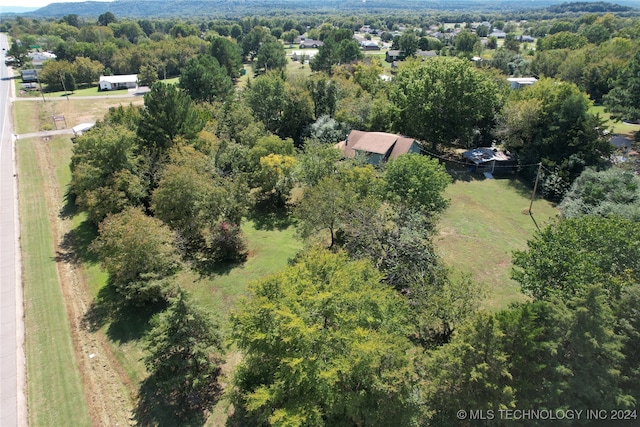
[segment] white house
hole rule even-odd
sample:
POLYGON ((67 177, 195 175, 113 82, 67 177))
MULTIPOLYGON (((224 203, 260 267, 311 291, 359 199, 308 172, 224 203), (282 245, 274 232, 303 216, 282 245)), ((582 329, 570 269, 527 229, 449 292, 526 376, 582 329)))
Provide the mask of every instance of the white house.
POLYGON ((304 55, 305 61, 308 61, 314 57, 318 52, 317 50, 306 50, 304 51, 293 51, 292 54, 292 60, 295 61, 299 61, 304 55))
POLYGON ((506 79, 510 82, 512 90, 513 89, 519 89, 523 87, 530 86, 536 83, 537 79, 533 77, 515 77, 513 78, 508 78, 506 79))
POLYGON ((42 67, 43 63, 48 60, 54 60, 56 59, 56 55, 50 52, 31 52, 27 55, 30 57, 32 61, 32 65, 35 67, 42 67))
POLYGON ((100 76, 99 85, 99 90, 114 90, 123 89, 136 88, 138 83, 138 78, 136 73, 131 75, 122 75, 104 76, 100 76))

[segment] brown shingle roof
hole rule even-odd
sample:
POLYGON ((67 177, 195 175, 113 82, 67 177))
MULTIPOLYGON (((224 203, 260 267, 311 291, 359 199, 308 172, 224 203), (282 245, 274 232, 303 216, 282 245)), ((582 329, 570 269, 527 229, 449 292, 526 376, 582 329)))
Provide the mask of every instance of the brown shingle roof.
POLYGON ((342 141, 335 146, 344 153, 345 157, 354 158, 357 151, 380 154, 384 155, 390 152, 390 157, 395 158, 402 154, 408 153, 415 140, 411 138, 403 137, 399 135, 381 132, 369 132, 352 130, 345 141, 342 141))

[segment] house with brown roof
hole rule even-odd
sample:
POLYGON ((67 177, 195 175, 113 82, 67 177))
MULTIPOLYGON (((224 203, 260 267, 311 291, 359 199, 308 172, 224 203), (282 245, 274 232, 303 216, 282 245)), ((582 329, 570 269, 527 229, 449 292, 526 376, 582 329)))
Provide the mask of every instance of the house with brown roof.
POLYGON ((379 165, 402 154, 415 153, 420 153, 421 149, 421 145, 415 139, 393 134, 381 132, 369 132, 352 130, 344 141, 339 142, 335 147, 341 150, 345 157, 349 158, 353 158, 357 156, 364 156, 369 164, 379 165))

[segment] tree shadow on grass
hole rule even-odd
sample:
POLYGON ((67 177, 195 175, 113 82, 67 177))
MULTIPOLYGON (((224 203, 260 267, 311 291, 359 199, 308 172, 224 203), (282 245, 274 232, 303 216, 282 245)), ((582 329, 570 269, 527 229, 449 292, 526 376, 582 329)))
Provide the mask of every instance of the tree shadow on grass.
POLYGON ((64 198, 65 202, 64 206, 60 210, 59 215, 61 219, 68 219, 72 218, 80 212, 76 204, 76 200, 75 196, 71 193, 69 187, 65 194, 64 198))
POLYGON ((232 270, 241 266, 247 261, 245 260, 234 262, 215 262, 207 260, 201 260, 199 261, 194 261, 193 266, 195 271, 201 276, 209 277, 216 276, 228 275, 232 270))
POLYGON ((59 249, 56 255, 56 261, 63 261, 77 263, 95 263, 99 262, 97 254, 90 249, 91 244, 98 234, 97 227, 90 220, 85 220, 75 228, 65 234, 59 246, 59 249))
MULTIPOLYGON (((148 378, 143 381, 139 390, 139 400, 134 412, 134 418, 138 426, 146 426, 169 427, 173 426, 188 427, 204 426, 210 411, 220 397, 220 390, 215 383, 203 385, 197 392, 192 392, 186 396, 179 397, 180 391, 167 392, 160 384, 169 382, 158 378, 152 373, 148 378)), ((186 378, 180 378, 179 374, 170 381, 179 387, 190 381, 186 378)))
POLYGON ((123 304, 122 297, 115 290, 113 285, 107 284, 100 291, 83 317, 83 326, 93 333, 108 324, 106 332, 109 339, 117 344, 121 344, 134 340, 140 340, 150 328, 150 320, 156 314, 166 309, 168 304, 166 301, 161 301, 142 307, 123 304))
POLYGON ((468 167, 458 165, 452 166, 447 164, 447 171, 452 178, 453 183, 460 181, 465 182, 482 181, 486 179, 484 175, 478 172, 474 172, 468 167))
MULTIPOLYGON (((523 178, 517 177, 510 177, 509 181, 509 187, 518 193, 522 198, 530 199, 533 191, 533 186, 527 182, 523 178)), ((539 184, 535 196, 534 201, 537 199, 541 199, 540 191, 541 189, 539 184)))
POLYGON ((256 229, 269 231, 274 230, 282 230, 286 229, 293 224, 290 214, 290 206, 286 204, 276 203, 270 197, 262 200, 257 201, 248 219, 253 221, 256 229))

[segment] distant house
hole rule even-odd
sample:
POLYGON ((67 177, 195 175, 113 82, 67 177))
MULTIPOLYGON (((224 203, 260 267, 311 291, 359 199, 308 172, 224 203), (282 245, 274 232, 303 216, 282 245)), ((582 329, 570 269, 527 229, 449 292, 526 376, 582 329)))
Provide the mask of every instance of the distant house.
POLYGON ((377 42, 369 40, 365 40, 360 42, 361 49, 369 51, 374 50, 380 50, 380 47, 377 42))
POLYGON ((493 30, 489 35, 488 33, 488 37, 495 37, 498 39, 502 39, 506 38, 506 34, 504 31, 498 30, 493 30))
POLYGON ((295 61, 300 61, 304 55, 305 62, 310 60, 316 55, 317 51, 293 51, 292 54, 292 60, 295 61))
POLYGON ((20 71, 22 82, 24 83, 33 83, 38 81, 37 71, 34 69, 27 69, 20 71))
POLYGON ((305 40, 301 40, 299 47, 302 49, 307 48, 317 48, 323 45, 323 42, 318 40, 310 39, 303 39, 305 40))
POLYGON ((535 42, 535 41, 534 37, 527 35, 521 35, 519 39, 521 41, 519 42, 530 43, 535 42))
POLYGON ((35 67, 42 67, 44 62, 48 60, 54 60, 57 58, 55 54, 48 52, 32 52, 27 55, 31 58, 32 64, 35 67))
POLYGON ((511 89, 519 89, 523 87, 530 86, 536 83, 537 79, 533 77, 519 77, 517 78, 507 78, 507 79, 511 84, 511 89))
POLYGON ((401 51, 399 50, 387 50, 386 54, 385 55, 385 60, 388 62, 392 62, 401 59, 401 51))
POLYGON ((491 175, 512 172, 516 164, 515 159, 507 152, 501 151, 495 148, 487 147, 480 147, 463 152, 463 157, 470 162, 471 168, 474 172, 476 171, 491 175))
POLYGON ((138 83, 138 78, 136 73, 131 75, 124 75, 104 76, 100 76, 99 85, 99 90, 103 91, 108 90, 114 90, 123 89, 136 88, 138 83))
POLYGON ((335 147, 341 150, 345 157, 349 158, 353 158, 357 156, 364 156, 367 162, 374 165, 379 165, 402 154, 415 153, 420 153, 421 149, 420 145, 415 139, 393 134, 381 132, 369 132, 352 130, 344 141, 339 142, 335 147))
MULTIPOLYGON (((386 61, 391 63, 400 60, 404 60, 405 58, 404 52, 400 50, 389 50, 386 52, 385 59, 386 61)), ((420 50, 416 50, 415 56, 419 58, 424 59, 437 56, 436 52, 432 50, 426 51, 420 50)))
POLYGON ((416 56, 423 59, 429 58, 437 56, 437 52, 433 50, 425 50, 427 51, 422 50, 418 50, 416 53, 416 56))

